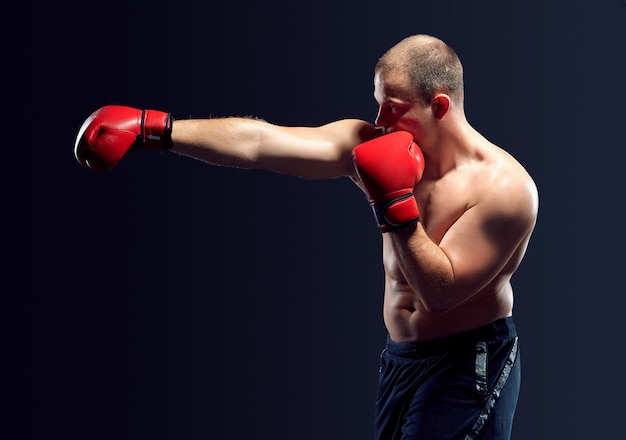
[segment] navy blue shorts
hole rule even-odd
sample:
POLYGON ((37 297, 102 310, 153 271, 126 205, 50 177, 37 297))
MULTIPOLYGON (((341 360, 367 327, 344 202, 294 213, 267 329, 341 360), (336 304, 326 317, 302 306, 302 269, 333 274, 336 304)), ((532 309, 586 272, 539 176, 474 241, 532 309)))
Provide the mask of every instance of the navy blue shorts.
POLYGON ((476 439, 509 440, 519 393, 521 370, 517 335, 512 318, 503 318, 483 327, 459 334, 435 340, 415 343, 398 343, 389 338, 381 357, 375 424, 376 440, 472 440, 476 439))

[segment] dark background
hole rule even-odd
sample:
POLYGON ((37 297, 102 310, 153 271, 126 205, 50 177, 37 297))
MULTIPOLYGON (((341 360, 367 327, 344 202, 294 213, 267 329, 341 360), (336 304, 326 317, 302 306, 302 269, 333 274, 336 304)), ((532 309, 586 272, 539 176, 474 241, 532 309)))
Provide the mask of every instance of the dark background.
POLYGON ((316 125, 347 116, 373 120, 372 73, 377 57, 402 38, 419 32, 439 36, 458 51, 466 70, 466 108, 469 120, 483 134, 515 155, 536 179, 541 199, 539 221, 526 258, 514 280, 517 324, 522 337, 523 382, 513 439, 605 439, 622 426, 623 358, 623 188, 626 27, 626 2, 621 0, 535 1, 318 1, 310 4, 290 1, 234 1, 230 2, 113 0, 108 2, 32 2, 6 9, 5 22, 16 30, 5 37, 5 125, 4 208, 6 242, 3 364, 13 367, 5 385, 16 385, 9 416, 21 439, 371 439, 378 357, 386 336, 381 317, 382 277, 379 234, 364 196, 346 179, 310 181, 264 172, 213 167, 169 153, 138 151, 109 173, 84 170, 72 157, 74 138, 85 117, 105 103, 167 110, 178 118, 253 115, 284 125, 316 125))

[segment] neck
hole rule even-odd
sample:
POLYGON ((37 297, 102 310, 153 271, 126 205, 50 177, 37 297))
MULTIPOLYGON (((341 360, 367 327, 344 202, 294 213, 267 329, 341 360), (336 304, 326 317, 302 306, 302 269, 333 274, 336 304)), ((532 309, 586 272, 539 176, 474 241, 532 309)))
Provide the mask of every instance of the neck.
POLYGON ((446 118, 446 120, 441 122, 437 134, 423 151, 425 158, 425 177, 438 178, 455 169, 476 155, 476 146, 482 136, 469 124, 464 115, 458 116, 454 118, 446 118))

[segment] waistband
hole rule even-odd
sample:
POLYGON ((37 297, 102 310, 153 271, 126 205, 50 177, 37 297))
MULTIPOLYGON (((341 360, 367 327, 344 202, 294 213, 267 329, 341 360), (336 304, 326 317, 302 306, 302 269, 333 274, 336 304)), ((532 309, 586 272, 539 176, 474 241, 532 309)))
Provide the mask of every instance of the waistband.
POLYGON ((394 342, 388 334, 387 338, 386 349, 389 354, 402 357, 419 357, 453 349, 469 342, 505 340, 517 336, 515 325, 512 317, 505 317, 484 326, 457 334, 433 340, 414 342, 394 342))

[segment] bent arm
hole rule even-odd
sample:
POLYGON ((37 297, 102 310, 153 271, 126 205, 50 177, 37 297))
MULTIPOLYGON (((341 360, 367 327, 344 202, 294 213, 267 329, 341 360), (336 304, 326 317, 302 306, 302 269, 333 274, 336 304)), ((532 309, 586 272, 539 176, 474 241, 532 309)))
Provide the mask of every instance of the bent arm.
POLYGON ((402 272, 410 286, 427 309, 433 312, 445 312, 462 303, 498 279, 506 281, 518 266, 535 224, 537 205, 536 195, 531 187, 527 192, 518 191, 513 198, 510 193, 504 192, 493 200, 487 200, 470 208, 454 222, 438 243, 431 239, 420 222, 415 227, 400 229, 389 234, 398 258, 402 272))
POLYGON ((379 134, 373 125, 361 120, 349 119, 334 122, 318 127, 290 127, 275 125, 262 120, 245 118, 222 118, 214 119, 178 120, 174 122, 172 131, 173 151, 211 164, 242 168, 263 169, 279 173, 311 179, 325 179, 343 176, 353 177, 355 172, 351 159, 351 150, 358 144, 375 137, 379 134))

